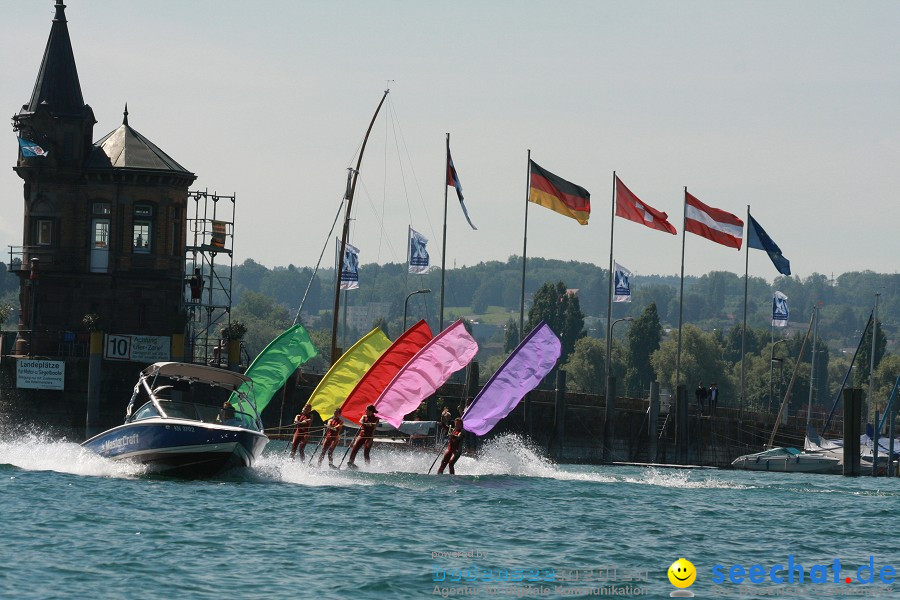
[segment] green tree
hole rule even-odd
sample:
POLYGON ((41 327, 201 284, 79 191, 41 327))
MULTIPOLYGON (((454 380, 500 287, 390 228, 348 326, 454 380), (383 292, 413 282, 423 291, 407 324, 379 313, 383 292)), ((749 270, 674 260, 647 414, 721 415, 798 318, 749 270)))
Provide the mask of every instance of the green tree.
POLYGON ((317 371, 324 372, 330 367, 331 363, 330 354, 332 333, 330 328, 322 328, 318 329, 309 329, 308 332, 313 343, 318 351, 318 355, 300 367, 308 371, 317 371))
POLYGON ((503 363, 507 359, 508 353, 496 354, 490 356, 480 364, 479 375, 479 383, 483 385, 487 383, 490 378, 503 363))
MULTIPOLYGON (((727 362, 732 364, 740 362, 741 358, 742 344, 742 326, 736 325, 731 328, 722 341, 723 351, 723 357, 727 362)), ((769 341, 770 333, 762 329, 756 329, 748 326, 744 340, 744 349, 746 353, 759 354, 762 348, 766 346, 769 341)))
MULTIPOLYGON (((683 329, 682 337, 681 370, 680 380, 690 391, 701 381, 707 386, 716 381, 720 392, 719 406, 736 405, 736 400, 728 402, 727 398, 735 398, 735 386, 727 364, 722 357, 722 350, 712 333, 706 333, 688 323, 683 329)), ((661 343, 660 348, 651 355, 651 363, 660 383, 674 392, 675 388, 677 352, 677 332, 661 343)))
MULTIPOLYGON (((900 355, 894 354, 887 354, 881 361, 875 372, 875 376, 873 384, 873 404, 875 408, 884 411, 898 376, 900 376, 900 355)), ((900 401, 900 398, 895 397, 894 402, 900 401)))
POLYGON ((384 335, 390 338, 388 323, 383 317, 379 317, 374 321, 372 325, 373 329, 376 328, 380 328, 384 335))
POLYGON ((282 333, 291 323, 291 317, 288 310, 266 295, 248 290, 244 294, 241 301, 233 310, 231 316, 232 322, 238 320, 246 326, 247 332, 243 338, 245 348, 252 360, 260 352, 276 337, 282 333))
POLYGON ((502 283, 499 277, 491 276, 485 278, 478 287, 472 297, 472 309, 475 314, 483 314, 487 312, 490 305, 500 305, 503 300, 501 287, 502 283))
POLYGON ((510 316, 506 324, 504 338, 504 352, 507 353, 511 352, 519 344, 519 334, 517 322, 510 316))
POLYGON ((624 385, 625 392, 632 396, 640 396, 645 388, 649 387, 649 383, 655 380, 656 376, 650 361, 653 352, 659 349, 662 332, 662 328, 656 304, 652 302, 644 310, 640 317, 636 318, 632 323, 627 336, 626 371, 624 385))
POLYGON ((471 335, 473 330, 472 329, 472 325, 470 320, 463 316, 450 313, 448 322, 445 322, 445 328, 457 320, 461 320, 466 331, 471 335))
POLYGON ((577 294, 567 293, 566 285, 560 281, 555 284, 546 282, 534 293, 532 305, 528 313, 528 331, 534 328, 540 321, 544 320, 560 338, 562 343, 562 352, 559 363, 564 363, 574 350, 575 342, 584 335, 584 315, 580 308, 580 304, 577 294))
POLYGON ((605 342, 592 337, 582 337, 575 342, 574 351, 562 368, 567 372, 567 387, 574 390, 592 393, 603 393, 605 389, 604 377, 605 359, 605 342))

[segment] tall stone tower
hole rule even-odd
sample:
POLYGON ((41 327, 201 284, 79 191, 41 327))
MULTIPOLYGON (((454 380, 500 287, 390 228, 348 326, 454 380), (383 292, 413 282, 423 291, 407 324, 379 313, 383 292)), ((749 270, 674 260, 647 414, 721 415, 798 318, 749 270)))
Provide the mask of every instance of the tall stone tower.
POLYGON ((13 119, 13 127, 22 141, 15 171, 24 181, 24 216, 23 245, 14 252, 10 267, 20 275, 20 318, 16 354, 54 355, 63 334, 84 329, 82 322, 86 314, 98 315, 101 326, 108 332, 166 336, 180 332, 184 273, 187 190, 196 177, 129 125, 127 106, 121 126, 92 144, 95 119, 91 107, 84 103, 62 0, 56 0, 55 17, 31 98, 13 119))

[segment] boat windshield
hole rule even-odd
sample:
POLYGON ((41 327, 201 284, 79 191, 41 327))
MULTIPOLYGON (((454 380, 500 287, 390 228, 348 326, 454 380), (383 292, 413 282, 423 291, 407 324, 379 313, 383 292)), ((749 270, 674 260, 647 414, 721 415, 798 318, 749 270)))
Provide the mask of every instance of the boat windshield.
POLYGON ((174 418, 241 427, 254 430, 258 430, 255 418, 247 413, 235 410, 231 407, 226 408, 195 403, 167 400, 162 399, 159 403, 167 418, 174 418))
POLYGON ((159 414, 152 402, 147 402, 138 410, 132 418, 131 421, 136 421, 153 417, 159 416, 159 414))

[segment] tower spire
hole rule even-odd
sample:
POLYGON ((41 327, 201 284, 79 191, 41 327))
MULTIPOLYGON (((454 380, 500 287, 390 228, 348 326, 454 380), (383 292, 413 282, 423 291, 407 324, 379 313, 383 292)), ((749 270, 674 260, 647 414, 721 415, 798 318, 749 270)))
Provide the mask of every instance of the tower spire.
POLYGON ((63 3, 63 0, 56 0, 56 7, 55 5, 56 11, 54 21, 67 22, 64 12, 66 7, 63 3))
POLYGON ((40 68, 31 99, 26 108, 28 112, 35 112, 43 103, 54 115, 82 115, 85 107, 68 30, 63 0, 56 0, 55 7, 56 11, 40 68))
POLYGON ((123 116, 123 122, 122 124, 127 126, 128 124, 128 113, 127 102, 126 102, 124 111, 123 116))

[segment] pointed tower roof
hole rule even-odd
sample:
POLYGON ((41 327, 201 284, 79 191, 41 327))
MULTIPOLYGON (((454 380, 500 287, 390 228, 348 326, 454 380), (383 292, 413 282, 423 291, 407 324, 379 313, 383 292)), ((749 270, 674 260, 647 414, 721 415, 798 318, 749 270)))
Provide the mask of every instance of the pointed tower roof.
POLYGON ((68 30, 63 0, 56 0, 56 13, 53 20, 50 34, 30 102, 23 108, 28 112, 34 112, 44 103, 52 114, 80 115, 84 113, 85 107, 68 30))
POLYGON ((86 166, 90 168, 117 168, 166 171, 194 176, 193 174, 178 163, 144 136, 132 128, 128 123, 128 112, 126 104, 122 125, 96 142, 86 166))

